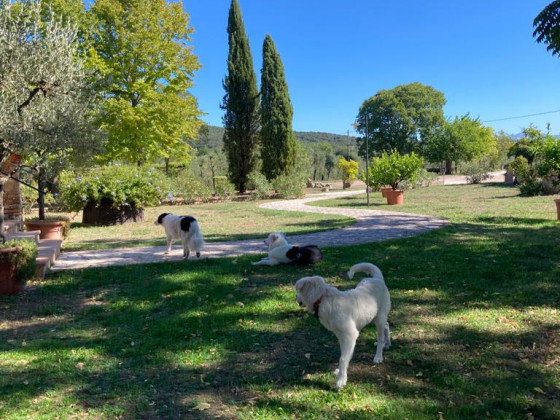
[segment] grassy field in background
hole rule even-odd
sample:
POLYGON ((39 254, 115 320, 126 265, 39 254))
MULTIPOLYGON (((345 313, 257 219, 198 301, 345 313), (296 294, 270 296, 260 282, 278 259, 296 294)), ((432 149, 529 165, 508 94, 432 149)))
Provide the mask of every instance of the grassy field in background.
POLYGON ((301 234, 340 228, 353 224, 354 220, 343 216, 316 214, 300 212, 289 212, 274 211, 258 208, 256 202, 235 202, 230 201, 212 204, 178 205, 146 208, 144 212, 144 222, 102 227, 86 226, 81 223, 81 213, 65 214, 72 218, 72 227, 68 238, 63 245, 64 251, 69 251, 150 246, 164 246, 166 242, 163 226, 153 225, 159 214, 166 212, 182 215, 192 215, 198 219, 206 241, 211 242, 239 240, 266 237, 271 231, 281 231, 287 234, 301 234))
MULTIPOLYGON (((372 208, 428 214, 450 218, 451 225, 420 236, 360 246, 325 248, 324 261, 313 267, 273 267, 251 266, 251 257, 203 260, 82 270, 57 274, 42 282, 34 282, 20 295, 0 298, 0 418, 12 420, 25 418, 274 419, 560 419, 560 226, 551 197, 521 198, 515 189, 492 184, 426 188, 405 192, 405 205, 387 207, 379 197, 373 197, 372 208), (341 288, 353 287, 360 277, 350 282, 343 274, 358 261, 375 262, 384 272, 394 305, 389 318, 394 343, 381 365, 373 365, 375 326, 366 327, 359 338, 349 371, 347 388, 338 393, 333 388, 339 350, 335 336, 297 306, 293 286, 298 277, 317 273, 341 288)), ((363 196, 327 203, 352 207, 365 205, 363 196)))

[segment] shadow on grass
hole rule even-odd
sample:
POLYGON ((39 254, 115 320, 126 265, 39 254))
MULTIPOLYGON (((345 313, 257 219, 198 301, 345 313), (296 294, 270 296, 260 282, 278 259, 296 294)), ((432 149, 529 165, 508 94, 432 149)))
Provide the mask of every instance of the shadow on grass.
POLYGON ((253 267, 249 257, 107 268, 61 273, 19 295, 0 299, 4 319, 0 325, 0 415, 42 408, 40 401, 50 395, 56 407, 46 415, 75 415, 89 413, 103 417, 146 418, 236 418, 237 408, 258 413, 296 413, 304 417, 364 419, 374 416, 393 418, 436 418, 441 411, 446 419, 493 417, 506 418, 555 418, 559 415, 558 361, 560 350, 557 316, 533 313, 560 306, 559 226, 529 219, 503 226, 502 221, 485 218, 471 224, 454 225, 414 238, 342 248, 326 248, 324 262, 312 267, 253 267), (393 297, 392 326, 395 340, 382 365, 373 366, 375 328, 367 327, 359 339, 350 370, 348 392, 330 393, 339 352, 335 337, 295 305, 293 283, 299 278, 316 272, 344 289, 356 284, 342 277, 349 266, 359 261, 372 261, 382 268, 393 297), (385 403, 367 407, 351 398, 351 394, 379 396, 385 403), (323 397, 297 400, 290 396, 296 391, 304 394, 322 392, 323 397), (207 398, 211 406, 199 411, 197 404, 207 398))

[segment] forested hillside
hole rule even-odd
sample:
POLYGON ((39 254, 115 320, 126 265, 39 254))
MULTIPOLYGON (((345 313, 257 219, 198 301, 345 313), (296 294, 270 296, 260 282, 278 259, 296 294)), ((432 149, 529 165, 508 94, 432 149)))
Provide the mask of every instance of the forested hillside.
MULTIPOLYGON (((304 132, 294 131, 296 138, 303 143, 309 143, 314 144, 322 142, 326 142, 332 144, 335 150, 339 150, 346 149, 348 141, 351 147, 355 145, 355 137, 337 134, 318 132, 304 132)), ((200 131, 198 142, 194 145, 197 149, 204 148, 209 148, 222 147, 222 141, 224 130, 222 127, 214 126, 207 126, 200 131)))

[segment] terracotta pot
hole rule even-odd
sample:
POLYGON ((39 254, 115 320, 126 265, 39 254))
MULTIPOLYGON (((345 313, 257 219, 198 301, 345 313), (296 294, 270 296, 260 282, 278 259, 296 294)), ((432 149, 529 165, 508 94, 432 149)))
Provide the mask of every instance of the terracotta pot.
POLYGON ((403 203, 403 198, 404 192, 401 190, 393 190, 389 191, 386 191, 386 197, 388 206, 389 205, 402 205, 403 203))
POLYGON ((63 231, 65 222, 59 221, 44 221, 38 220, 36 221, 25 221, 24 223, 27 231, 31 231, 36 230, 40 231, 40 239, 63 239, 63 231))
POLYGON ((13 247, 11 248, 0 248, 0 295, 10 295, 19 292, 21 288, 21 283, 16 279, 15 267, 10 261, 9 255, 19 252, 20 248, 13 247))
POLYGON ((560 220, 560 199, 555 199, 554 202, 555 200, 557 211, 557 219, 560 220))
POLYGON ((380 192, 381 190, 382 197, 386 198, 386 193, 387 191, 391 191, 393 190, 392 187, 381 187, 380 192))

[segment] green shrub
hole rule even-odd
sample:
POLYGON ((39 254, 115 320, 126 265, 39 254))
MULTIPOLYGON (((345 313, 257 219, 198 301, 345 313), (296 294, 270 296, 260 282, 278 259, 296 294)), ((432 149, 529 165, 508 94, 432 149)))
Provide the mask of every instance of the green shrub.
POLYGON ((526 157, 519 155, 508 165, 510 169, 516 177, 522 195, 531 196, 542 194, 542 180, 538 177, 538 173, 533 165, 530 165, 526 157))
POLYGON ((83 172, 63 171, 60 177, 60 188, 59 203, 70 210, 75 211, 83 209, 88 202, 99 204, 103 198, 112 200, 114 207, 129 206, 139 209, 160 204, 162 199, 168 195, 170 187, 167 178, 159 171, 148 168, 139 168, 135 166, 107 166, 93 168, 83 172))
POLYGON ((271 184, 263 174, 257 171, 254 171, 249 174, 248 179, 247 187, 251 192, 251 197, 254 199, 263 199, 269 197, 273 188, 271 184))
POLYGON ((474 161, 466 163, 461 166, 461 171, 466 177, 468 183, 475 184, 479 184, 484 181, 490 178, 491 176, 488 170, 483 163, 474 161))
POLYGON ((176 179, 174 183, 174 193, 178 196, 183 197, 185 203, 193 203, 199 201, 205 202, 209 201, 213 194, 212 187, 208 185, 201 179, 192 175, 187 172, 182 172, 176 179))
POLYGON ((20 251, 14 254, 10 254, 9 258, 9 262, 15 265, 16 277, 19 282, 23 283, 27 280, 35 276, 37 268, 36 260, 38 255, 38 248, 36 242, 29 240, 10 240, 0 245, 0 248, 10 248, 15 247, 20 249, 20 251))
POLYGON ((374 158, 368 169, 369 173, 369 186, 377 189, 384 185, 391 186, 395 191, 402 185, 413 185, 418 181, 423 165, 423 159, 414 153, 402 155, 397 151, 391 153, 383 152, 381 156, 374 158))
POLYGON ((234 195, 236 191, 236 187, 232 184, 228 182, 226 177, 224 177, 225 181, 216 182, 215 187, 215 189, 214 194, 223 199, 225 199, 234 195))
POLYGON ((277 193, 278 197, 283 198, 298 198, 303 196, 303 188, 305 183, 298 174, 291 174, 289 175, 281 175, 276 178, 272 181, 272 184, 277 193))

